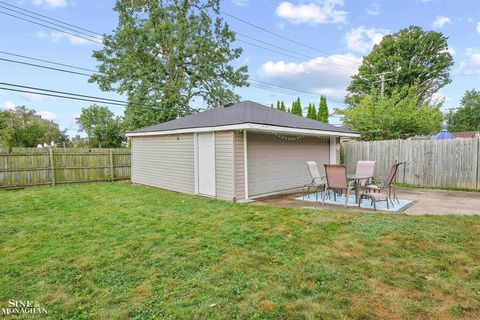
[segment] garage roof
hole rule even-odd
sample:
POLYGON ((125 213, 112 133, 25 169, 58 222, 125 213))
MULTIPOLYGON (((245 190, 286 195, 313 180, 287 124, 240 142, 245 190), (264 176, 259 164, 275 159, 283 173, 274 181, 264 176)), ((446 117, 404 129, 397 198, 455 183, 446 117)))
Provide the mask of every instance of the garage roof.
POLYGON ((269 107, 260 104, 252 101, 244 101, 216 108, 159 124, 139 129, 128 133, 127 136, 136 136, 142 133, 150 133, 181 130, 183 132, 194 131, 199 128, 222 127, 245 124, 272 126, 278 127, 307 130, 314 130, 325 131, 341 134, 356 135, 356 133, 350 130, 292 114, 269 107))

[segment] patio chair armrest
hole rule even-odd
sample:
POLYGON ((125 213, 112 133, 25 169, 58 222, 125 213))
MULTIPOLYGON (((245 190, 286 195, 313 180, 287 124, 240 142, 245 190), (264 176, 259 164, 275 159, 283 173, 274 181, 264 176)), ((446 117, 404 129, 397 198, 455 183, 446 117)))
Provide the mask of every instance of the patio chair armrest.
POLYGON ((325 176, 321 176, 323 177, 317 177, 312 179, 312 184, 326 184, 325 176))

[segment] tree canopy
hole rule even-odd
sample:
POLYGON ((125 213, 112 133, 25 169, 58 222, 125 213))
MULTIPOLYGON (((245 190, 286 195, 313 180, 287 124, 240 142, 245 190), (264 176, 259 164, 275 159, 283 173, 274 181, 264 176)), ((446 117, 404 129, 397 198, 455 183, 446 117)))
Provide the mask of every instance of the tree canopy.
POLYGON ((57 124, 37 116, 35 110, 22 106, 17 106, 14 110, 4 111, 0 112, 0 146, 9 148, 14 147, 35 147, 39 144, 49 143, 52 141, 56 143, 62 142, 67 140, 66 134, 60 130, 57 124))
POLYGON ((465 92, 465 93, 461 100, 460 107, 455 110, 451 110, 447 113, 445 117, 447 128, 451 131, 480 131, 480 90, 471 89, 465 92))
POLYGON ((441 128, 443 116, 440 110, 440 105, 430 105, 431 101, 425 101, 419 104, 419 97, 414 87, 406 87, 398 91, 394 91, 388 96, 382 96, 378 93, 373 93, 370 95, 363 95, 354 105, 342 110, 336 108, 336 113, 343 116, 343 121, 346 126, 360 133, 363 140, 403 139, 417 135, 427 135, 437 131, 441 128))
POLYGON ((347 90, 349 94, 345 102, 350 104, 359 99, 364 94, 368 94, 373 91, 380 91, 380 74, 385 72, 385 95, 389 97, 394 91, 398 93, 402 88, 415 85, 420 104, 431 98, 434 93, 447 84, 451 82, 449 71, 453 64, 453 59, 448 49, 447 37, 440 32, 426 31, 417 26, 411 26, 396 33, 384 36, 381 42, 373 48, 370 54, 364 57, 362 65, 358 68, 358 73, 352 77, 351 83, 347 90))
POLYGON ((277 100, 276 104, 276 108, 281 111, 286 111, 285 105, 283 101, 281 101, 277 100))
POLYGON ((104 106, 99 106, 95 104, 87 108, 82 108, 82 112, 78 120, 78 124, 80 125, 82 131, 86 133, 89 139, 89 143, 90 147, 96 147, 100 148, 105 147, 121 147, 122 137, 120 133, 120 118, 115 116, 114 113, 104 106))
POLYGON ((240 99, 231 88, 247 86, 247 66, 235 67, 230 63, 241 56, 242 49, 230 47, 236 36, 219 15, 220 11, 219 0, 175 0, 155 1, 133 0, 126 1, 117 0, 114 10, 119 14, 119 23, 113 34, 104 36, 104 47, 92 54, 99 61, 98 73, 91 77, 90 82, 97 82, 102 90, 128 94, 129 105, 125 113, 125 122, 127 130, 174 119, 192 112, 189 104, 194 100, 204 101, 211 108, 240 99))
POLYGON ((320 98, 319 108, 318 109, 317 120, 326 123, 328 123, 329 119, 329 112, 326 98, 323 94, 320 98))
POLYGON ((309 103, 307 115, 307 118, 315 120, 317 119, 317 115, 316 108, 314 103, 309 103))
POLYGON ((291 113, 294 114, 301 116, 303 116, 303 113, 301 105, 300 98, 298 97, 292 104, 291 113))

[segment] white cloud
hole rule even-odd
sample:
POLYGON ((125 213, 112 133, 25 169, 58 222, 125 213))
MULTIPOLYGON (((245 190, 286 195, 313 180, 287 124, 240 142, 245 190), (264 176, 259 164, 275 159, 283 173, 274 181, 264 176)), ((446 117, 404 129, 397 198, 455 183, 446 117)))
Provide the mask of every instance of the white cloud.
MULTIPOLYGON (((60 32, 54 31, 49 33, 42 31, 38 31, 37 33, 37 37, 41 39, 47 39, 51 42, 53 43, 57 43, 63 39, 64 39, 68 40, 70 44, 75 45, 87 45, 96 44, 83 38, 78 37, 68 34, 60 32)), ((102 42, 102 37, 95 37, 98 41, 102 42)))
POLYGON ((457 69, 453 70, 455 75, 465 76, 480 75, 480 52, 473 49, 467 49, 465 53, 465 60, 461 61, 460 65, 457 69))
POLYGON ((68 4, 67 0, 32 0, 32 3, 37 6, 43 6, 43 5, 54 9, 57 8, 62 8, 67 6, 68 4))
POLYGON ((21 96, 23 99, 32 102, 38 102, 47 100, 51 99, 49 97, 32 93, 23 93, 21 96))
POLYGON ((480 22, 477 23, 476 31, 479 33, 480 33, 480 22))
POLYGON ((366 13, 373 16, 378 16, 380 13, 380 6, 378 5, 379 4, 373 3, 366 9, 366 13))
POLYGON ((337 10, 336 6, 344 6, 344 0, 324 0, 317 2, 312 2, 308 4, 293 4, 287 1, 282 2, 276 9, 276 15, 295 24, 306 23, 314 24, 335 23, 341 23, 346 21, 347 11, 337 10))
POLYGON ((351 50, 364 53, 371 49, 374 45, 380 43, 384 35, 388 34, 390 32, 385 29, 368 28, 361 26, 353 29, 346 33, 345 38, 346 43, 348 48, 351 50))
POLYGON ((14 110, 16 106, 16 104, 11 101, 5 101, 1 107, 4 110, 14 110))
POLYGON ((337 101, 343 101, 347 87, 350 82, 352 74, 355 74, 357 69, 361 63, 362 59, 351 54, 345 54, 343 55, 333 55, 326 57, 318 57, 314 59, 300 63, 287 62, 281 61, 269 61, 263 64, 260 71, 261 75, 270 82, 286 87, 299 90, 310 91, 320 94, 325 94, 330 99, 337 101))
POLYGON ((41 116, 42 119, 49 120, 55 120, 57 117, 57 115, 51 112, 47 111, 39 111, 41 112, 37 112, 36 114, 41 116))
POLYGON ((432 25, 434 29, 435 28, 441 28, 445 26, 447 24, 452 24, 451 19, 445 16, 437 16, 432 25))
POLYGON ((249 4, 249 0, 232 0, 232 3, 238 6, 243 7, 247 7, 249 4))

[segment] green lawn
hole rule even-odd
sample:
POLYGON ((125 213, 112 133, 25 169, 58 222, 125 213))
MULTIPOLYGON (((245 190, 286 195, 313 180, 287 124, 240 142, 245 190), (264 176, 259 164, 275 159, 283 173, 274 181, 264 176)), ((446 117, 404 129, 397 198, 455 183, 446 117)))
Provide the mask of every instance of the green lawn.
POLYGON ((32 300, 47 308, 50 315, 37 318, 68 319, 282 319, 356 318, 360 319, 447 318, 476 318, 480 313, 480 217, 436 216, 413 216, 373 213, 336 212, 235 204, 122 183, 100 183, 66 186, 33 188, 17 191, 0 191, 0 307, 5 307, 9 299, 32 300))

